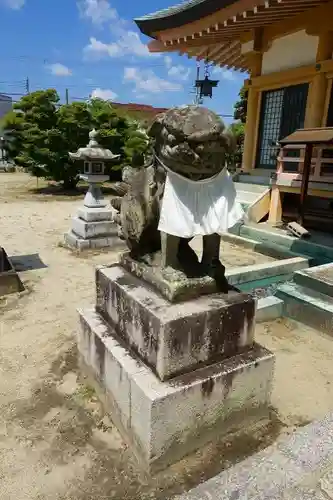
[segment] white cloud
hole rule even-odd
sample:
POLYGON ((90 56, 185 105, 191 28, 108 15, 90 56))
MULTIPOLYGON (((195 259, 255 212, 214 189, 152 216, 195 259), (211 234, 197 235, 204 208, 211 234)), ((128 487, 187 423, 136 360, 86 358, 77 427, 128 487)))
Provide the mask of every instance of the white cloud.
POLYGON ((173 65, 172 57, 168 56, 164 56, 164 61, 165 65, 168 70, 168 76, 179 80, 185 81, 189 78, 191 71, 190 69, 185 67, 182 65, 173 65))
POLYGON ((152 93, 169 92, 180 91, 184 89, 180 83, 173 82, 163 79, 159 77, 151 70, 147 70, 147 71, 132 67, 126 67, 124 70, 124 81, 134 83, 134 91, 138 93, 142 92, 152 93))
POLYGON ((71 76, 72 74, 72 70, 71 70, 66 66, 62 64, 58 63, 56 63, 48 66, 49 69, 53 75, 61 77, 71 76))
POLYGON ((130 29, 128 21, 120 17, 116 9, 112 7, 110 3, 106 0, 78 0, 78 6, 82 16, 89 19, 95 24, 101 25, 110 22, 110 30, 113 40, 105 42, 91 36, 89 44, 84 49, 84 56, 93 59, 100 59, 106 57, 121 57, 128 56, 143 57, 160 56, 160 54, 154 54, 150 53, 147 46, 142 42, 138 33, 130 29))
POLYGON ((150 53, 147 46, 143 44, 137 32, 123 30, 120 36, 117 40, 110 43, 105 43, 93 37, 90 38, 90 42, 84 49, 84 53, 85 57, 96 59, 100 59, 104 57, 119 58, 130 55, 138 57, 150 57, 156 55, 150 53))
POLYGON ((172 67, 172 58, 169 56, 165 56, 164 59, 165 64, 168 70, 169 69, 172 67))
POLYGON ((91 95, 92 98, 99 98, 105 100, 114 100, 118 97, 117 94, 110 89, 105 89, 97 88, 95 89, 94 89, 91 95))
POLYGON ((24 6, 25 2, 25 0, 0 0, 0 4, 2 3, 6 6, 14 10, 19 10, 24 6))
POLYGON ((190 76, 191 70, 181 65, 176 65, 178 66, 171 66, 169 70, 168 69, 168 74, 170 77, 184 81, 188 80, 189 76, 190 76))
POLYGON ((106 23, 106 22, 114 20, 118 18, 118 15, 116 9, 112 8, 107 0, 78 0, 77 4, 80 12, 81 16, 88 19, 93 23, 99 25, 106 23))
POLYGON ((215 66, 212 73, 214 74, 212 75, 217 75, 222 79, 230 81, 234 81, 236 79, 234 74, 232 71, 221 68, 222 67, 215 66))
POLYGON ((100 59, 107 56, 112 57, 120 57, 119 51, 119 47, 115 43, 107 44, 98 40, 94 37, 90 37, 90 42, 84 49, 84 55, 89 58, 100 59))

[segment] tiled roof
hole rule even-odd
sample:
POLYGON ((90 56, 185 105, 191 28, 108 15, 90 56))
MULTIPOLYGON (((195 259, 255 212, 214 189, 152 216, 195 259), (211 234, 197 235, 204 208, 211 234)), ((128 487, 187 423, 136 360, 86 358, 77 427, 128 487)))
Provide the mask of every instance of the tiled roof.
POLYGON ((68 153, 72 159, 78 159, 99 160, 103 161, 108 160, 113 160, 119 157, 119 155, 114 155, 110 150, 98 147, 87 147, 83 148, 80 148, 77 153, 68 153))
POLYGON ((172 16, 183 11, 190 9, 193 7, 206 2, 208 0, 187 0, 178 4, 147 15, 141 17, 141 18, 136 19, 141 21, 151 19, 157 19, 172 16))
POLYGON ((151 36, 153 32, 158 31, 175 28, 209 15, 222 9, 236 2, 238 0, 187 0, 187 1, 139 18, 135 19, 135 21, 141 31, 146 35, 151 36))

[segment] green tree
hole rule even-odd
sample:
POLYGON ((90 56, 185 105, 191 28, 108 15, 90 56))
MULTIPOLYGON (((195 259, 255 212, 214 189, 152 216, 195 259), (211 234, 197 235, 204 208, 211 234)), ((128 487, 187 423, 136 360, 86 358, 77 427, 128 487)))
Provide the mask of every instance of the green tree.
POLYGON ((24 166, 34 175, 39 176, 47 176, 48 152, 48 146, 47 142, 48 130, 56 126, 56 106, 59 100, 57 92, 52 89, 45 91, 38 91, 26 96, 22 97, 20 101, 14 105, 14 111, 9 113, 4 120, 4 129, 8 131, 12 137, 10 154, 17 164, 24 166))
POLYGON ((242 158, 244 138, 244 124, 240 122, 234 122, 229 126, 228 131, 232 139, 234 146, 233 151, 227 155, 227 162, 230 168, 234 168, 242 164, 242 158))
POLYGON ((89 107, 92 118, 92 124, 99 132, 99 141, 102 146, 111 149, 114 154, 120 154, 120 161, 117 166, 113 167, 114 169, 121 168, 125 165, 132 164, 136 165, 141 164, 138 160, 148 149, 147 137, 140 128, 140 123, 122 114, 112 106, 111 102, 95 98, 90 102, 89 107))
POLYGON ((244 124, 246 123, 247 109, 247 102, 248 92, 244 87, 240 90, 239 95, 239 100, 235 103, 234 108, 234 118, 235 120, 239 120, 244 124))
POLYGON ((44 91, 37 91, 23 97, 15 106, 14 112, 10 113, 5 117, 3 127, 11 134, 12 140, 10 156, 19 164, 25 167, 33 175, 62 182, 66 189, 75 187, 79 179, 80 165, 70 160, 68 153, 73 152, 87 144, 89 131, 95 127, 99 132, 99 140, 101 145, 112 150, 114 154, 119 154, 121 158, 120 167, 124 164, 130 162, 137 152, 143 152, 147 147, 146 140, 137 132, 138 126, 126 117, 118 116, 117 112, 109 102, 98 99, 94 99, 87 103, 75 103, 59 106, 59 96, 55 90, 51 89, 44 91))
POLYGON ((6 140, 5 144, 7 155, 9 160, 14 160, 18 155, 22 149, 23 136, 24 126, 24 118, 23 114, 14 111, 10 111, 1 121, 1 128, 3 132, 0 133, 4 136, 6 140))
POLYGON ((149 140, 148 136, 143 128, 139 128, 140 126, 138 122, 134 121, 128 129, 126 136, 125 144, 123 149, 125 154, 125 161, 133 166, 140 166, 144 164, 145 153, 146 153, 149 146, 149 140))
POLYGON ((248 94, 247 90, 243 87, 239 93, 239 100, 235 103, 234 108, 234 119, 238 121, 232 123, 229 127, 229 132, 231 136, 235 146, 234 151, 227 156, 227 160, 228 164, 231 168, 241 165, 242 161, 245 127, 247 112, 247 98, 248 94))

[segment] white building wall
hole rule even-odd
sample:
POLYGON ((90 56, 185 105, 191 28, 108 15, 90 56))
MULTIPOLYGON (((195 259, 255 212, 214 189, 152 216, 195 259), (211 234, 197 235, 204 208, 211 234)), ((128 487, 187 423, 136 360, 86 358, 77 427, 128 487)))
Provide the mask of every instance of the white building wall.
POLYGON ((305 29, 286 36, 273 40, 272 44, 268 51, 263 54, 262 69, 262 74, 267 74, 299 67, 312 64, 316 62, 316 58, 318 43, 318 36, 311 36, 306 34, 305 29))

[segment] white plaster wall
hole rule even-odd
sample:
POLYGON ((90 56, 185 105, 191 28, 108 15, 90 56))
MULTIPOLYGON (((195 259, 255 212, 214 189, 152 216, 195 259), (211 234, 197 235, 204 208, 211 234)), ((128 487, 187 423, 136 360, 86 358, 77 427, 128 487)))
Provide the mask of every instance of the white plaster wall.
POLYGON ((263 54, 262 70, 262 74, 267 74, 284 70, 290 69, 315 63, 318 43, 318 37, 307 35, 304 29, 303 30, 274 40, 269 50, 263 54))
POLYGON ((241 47, 241 54, 245 54, 251 51, 253 51, 254 45, 254 40, 251 40, 247 42, 242 44, 241 47))

